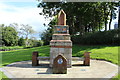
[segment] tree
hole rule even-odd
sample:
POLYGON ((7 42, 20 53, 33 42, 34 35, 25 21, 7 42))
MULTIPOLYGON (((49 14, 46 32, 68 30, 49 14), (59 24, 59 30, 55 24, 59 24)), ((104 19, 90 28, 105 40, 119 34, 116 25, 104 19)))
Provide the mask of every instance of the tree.
POLYGON ((20 46, 24 46, 25 45, 25 41, 23 37, 21 37, 18 41, 18 45, 20 46))
POLYGON ((21 34, 25 35, 26 41, 26 43, 25 43, 27 47, 28 43, 28 39, 29 35, 33 34, 34 33, 36 32, 32 29, 32 26, 21 24, 22 28, 19 30, 21 30, 21 34))
POLYGON ((49 28, 43 32, 41 36, 41 40, 43 40, 44 44, 45 45, 49 45, 50 40, 52 39, 53 29, 51 28, 49 28))
POLYGON ((81 2, 77 3, 72 3, 74 2, 68 3, 47 3, 43 2, 39 4, 38 7, 42 7, 43 8, 43 12, 42 15, 44 15, 46 17, 51 17, 57 15, 60 10, 63 9, 65 12, 67 16, 67 24, 69 25, 70 29, 70 34, 76 34, 78 31, 81 35, 84 34, 86 32, 93 32, 98 30, 98 27, 99 29, 102 28, 103 19, 101 17, 103 17, 104 13, 103 15, 103 9, 100 8, 102 7, 98 7, 102 5, 101 4, 100 2, 90 3, 85 2, 83 3, 84 2, 80 3, 81 2), (99 16, 100 13, 100 17, 99 16), (97 26, 99 25, 99 27, 97 26), (99 24, 98 23, 99 21, 99 24))
POLYGON ((1 27, 2 35, 2 44, 6 46, 14 46, 18 44, 18 39, 17 32, 13 27, 9 26, 2 25, 1 27))
POLYGON ((119 10, 118 13, 119 11, 118 16, 118 28, 120 28, 120 1, 118 2, 119 6, 119 10))
POLYGON ((48 29, 44 31, 40 37, 41 37, 41 41, 42 39, 44 43, 44 45, 49 45, 50 40, 52 39, 53 29, 54 26, 57 22, 57 17, 55 15, 55 17, 48 25, 51 27, 48 27, 48 29))
MULTIPOLYGON (((103 23, 106 31, 107 29, 107 25, 109 18, 109 16, 115 17, 114 10, 115 10, 114 8, 116 5, 116 3, 110 2, 82 2, 75 3, 73 2, 52 2, 50 3, 46 2, 42 2, 37 6, 44 9, 43 10, 41 14, 45 16, 45 18, 52 17, 58 14, 58 12, 62 9, 64 10, 67 16, 67 25, 69 25, 70 29, 70 34, 74 35, 75 34, 79 32, 82 35, 87 32, 91 32, 100 31, 103 27, 103 23)), ((110 22, 109 22, 110 24, 112 23, 110 22)), ((111 19, 110 21, 112 21, 111 19)))

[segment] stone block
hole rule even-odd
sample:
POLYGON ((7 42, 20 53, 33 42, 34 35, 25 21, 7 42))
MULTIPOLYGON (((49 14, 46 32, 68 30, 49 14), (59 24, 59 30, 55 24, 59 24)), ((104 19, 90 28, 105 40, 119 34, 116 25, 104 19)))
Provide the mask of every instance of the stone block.
POLYGON ((56 74, 66 74, 67 72, 67 60, 63 55, 59 54, 54 60, 53 65, 53 73, 56 74))
POLYGON ((40 61, 37 59, 38 55, 38 52, 33 52, 32 55, 32 66, 38 66, 40 64, 38 62, 40 61))
POLYGON ((85 52, 84 55, 84 64, 85 66, 89 66, 90 64, 90 53, 92 52, 85 52))
POLYGON ((64 48, 59 48, 58 51, 58 53, 62 53, 61 54, 65 53, 64 48))
POLYGON ((52 36, 52 40, 70 40, 70 35, 66 34, 67 35, 63 34, 59 35, 61 34, 59 34, 54 35, 52 36))
POLYGON ((50 42, 50 46, 64 46, 62 47, 72 46, 72 42, 70 41, 62 41, 62 42, 55 40, 57 41, 52 41, 50 42))
POLYGON ((64 36, 64 40, 70 40, 70 36, 64 36))

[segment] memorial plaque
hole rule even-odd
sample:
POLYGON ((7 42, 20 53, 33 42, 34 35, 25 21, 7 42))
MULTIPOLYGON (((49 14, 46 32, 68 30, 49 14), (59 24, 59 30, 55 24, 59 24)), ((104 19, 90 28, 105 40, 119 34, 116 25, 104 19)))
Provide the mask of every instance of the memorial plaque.
POLYGON ((67 60, 64 56, 60 54, 61 55, 59 55, 54 59, 53 66, 53 73, 56 74, 66 74, 67 72, 67 60))
POLYGON ((68 33, 68 31, 69 27, 66 25, 56 25, 54 28, 54 33, 60 34, 63 33, 68 33))

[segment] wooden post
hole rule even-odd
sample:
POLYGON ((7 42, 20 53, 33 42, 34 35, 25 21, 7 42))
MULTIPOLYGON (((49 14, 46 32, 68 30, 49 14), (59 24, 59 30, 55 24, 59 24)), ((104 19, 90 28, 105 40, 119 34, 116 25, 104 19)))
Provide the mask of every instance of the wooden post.
POLYGON ((92 52, 85 52, 84 55, 84 64, 85 66, 89 66, 90 64, 90 53, 92 52))
POLYGON ((32 55, 32 66, 38 66, 39 65, 38 61, 39 62, 38 58, 37 60, 38 54, 37 50, 36 52, 33 52, 32 55))

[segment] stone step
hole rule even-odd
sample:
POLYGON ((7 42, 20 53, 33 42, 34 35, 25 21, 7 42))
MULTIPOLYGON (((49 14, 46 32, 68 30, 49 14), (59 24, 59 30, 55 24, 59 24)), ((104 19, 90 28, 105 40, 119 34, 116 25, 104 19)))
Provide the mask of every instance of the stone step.
POLYGON ((72 41, 70 40, 51 40, 50 42, 50 46, 71 46, 72 48, 72 41))
POLYGON ((71 46, 72 48, 72 43, 70 42, 50 42, 50 46, 71 46))
POLYGON ((70 34, 53 34, 52 39, 53 40, 70 40, 71 38, 70 39, 70 34))

